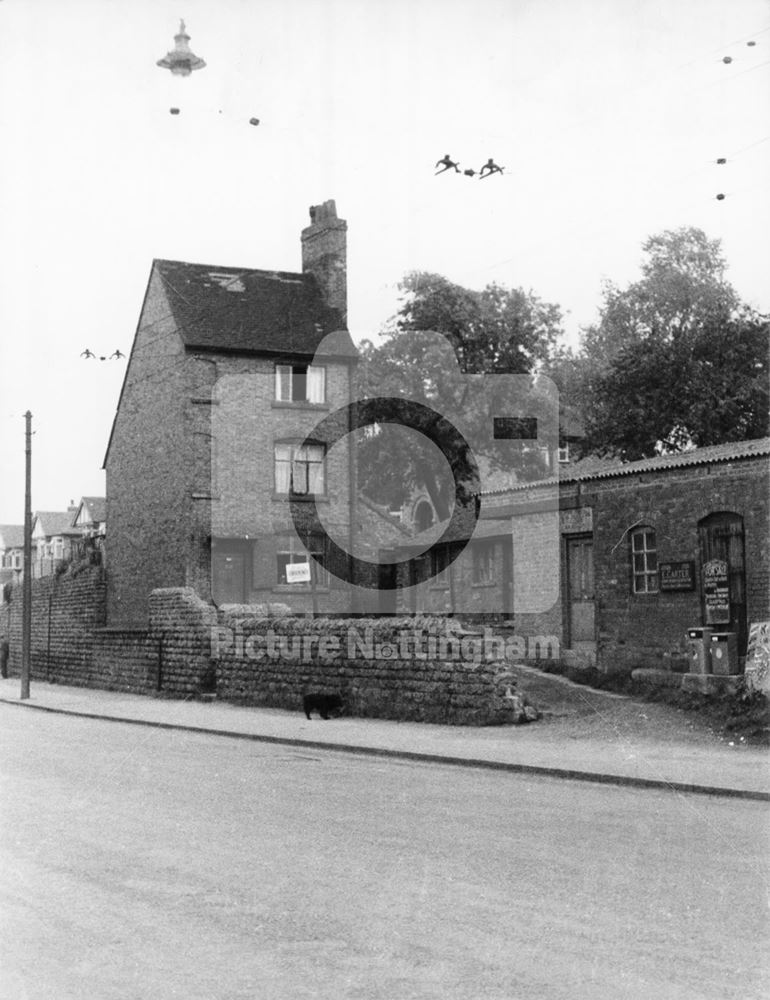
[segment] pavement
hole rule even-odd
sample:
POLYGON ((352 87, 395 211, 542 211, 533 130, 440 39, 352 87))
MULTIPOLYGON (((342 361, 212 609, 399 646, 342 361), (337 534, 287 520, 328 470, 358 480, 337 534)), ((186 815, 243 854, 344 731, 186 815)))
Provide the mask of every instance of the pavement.
POLYGON ((29 699, 20 699, 20 679, 0 679, 0 702, 25 710, 54 712, 136 725, 182 730, 285 745, 431 762, 444 765, 493 769, 567 779, 671 790, 677 792, 770 801, 770 752, 692 729, 693 723, 674 717, 670 709, 603 692, 567 689, 569 682, 560 681, 566 694, 561 703, 575 708, 548 710, 541 721, 522 726, 464 727, 352 717, 308 721, 301 712, 241 706, 216 701, 180 700, 49 684, 32 680, 29 699))

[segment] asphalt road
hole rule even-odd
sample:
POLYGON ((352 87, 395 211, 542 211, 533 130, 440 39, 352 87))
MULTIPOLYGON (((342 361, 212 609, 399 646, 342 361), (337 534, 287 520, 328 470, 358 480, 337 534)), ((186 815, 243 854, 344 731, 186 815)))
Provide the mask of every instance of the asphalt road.
POLYGON ((285 748, 52 715, 0 705, 0 845, 0 996, 5 1000, 166 1000, 333 1000, 552 1000, 707 998, 753 1000, 770 996, 768 806, 760 803, 692 796, 285 748))

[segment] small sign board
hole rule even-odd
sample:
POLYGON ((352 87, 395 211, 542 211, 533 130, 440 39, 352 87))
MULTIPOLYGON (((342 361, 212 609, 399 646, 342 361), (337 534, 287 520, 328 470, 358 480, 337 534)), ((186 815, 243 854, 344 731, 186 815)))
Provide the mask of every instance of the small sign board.
POLYGON ((693 561, 679 561, 675 562, 659 563, 659 587, 661 591, 691 591, 695 589, 695 565, 693 561))
POLYGON ((300 562, 296 563, 288 563, 285 568, 287 584, 290 584, 311 581, 311 572, 309 562, 300 562))
POLYGON ((703 582, 706 624, 727 624, 730 620, 730 600, 728 570, 727 561, 715 559, 703 564, 703 582))

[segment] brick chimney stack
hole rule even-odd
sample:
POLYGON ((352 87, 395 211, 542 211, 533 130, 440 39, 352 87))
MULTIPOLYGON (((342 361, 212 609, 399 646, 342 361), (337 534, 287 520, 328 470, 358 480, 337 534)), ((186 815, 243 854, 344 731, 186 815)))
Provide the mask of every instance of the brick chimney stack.
POLYGON ((348 222, 337 217, 335 200, 328 200, 321 205, 309 207, 311 224, 301 233, 303 273, 311 273, 316 277, 327 305, 339 311, 341 328, 347 329, 346 235, 348 222))

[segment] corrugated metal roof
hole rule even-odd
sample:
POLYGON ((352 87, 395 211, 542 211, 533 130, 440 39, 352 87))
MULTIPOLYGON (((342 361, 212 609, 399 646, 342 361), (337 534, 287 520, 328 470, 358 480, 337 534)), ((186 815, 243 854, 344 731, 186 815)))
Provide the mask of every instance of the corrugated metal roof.
POLYGON ((313 274, 236 268, 156 259, 153 265, 162 280, 181 337, 187 347, 194 349, 280 353, 312 356, 325 335, 337 333, 334 355, 356 357, 357 352, 338 310, 330 308, 324 302, 320 288, 313 274))
POLYGON ((562 468, 558 477, 526 483, 518 483, 506 489, 485 491, 485 495, 494 495, 528 489, 538 486, 603 479, 708 464, 728 462, 741 459, 770 456, 770 437, 720 444, 669 455, 664 455, 626 463, 618 462, 590 462, 584 472, 580 470, 580 461, 572 467, 562 468))

